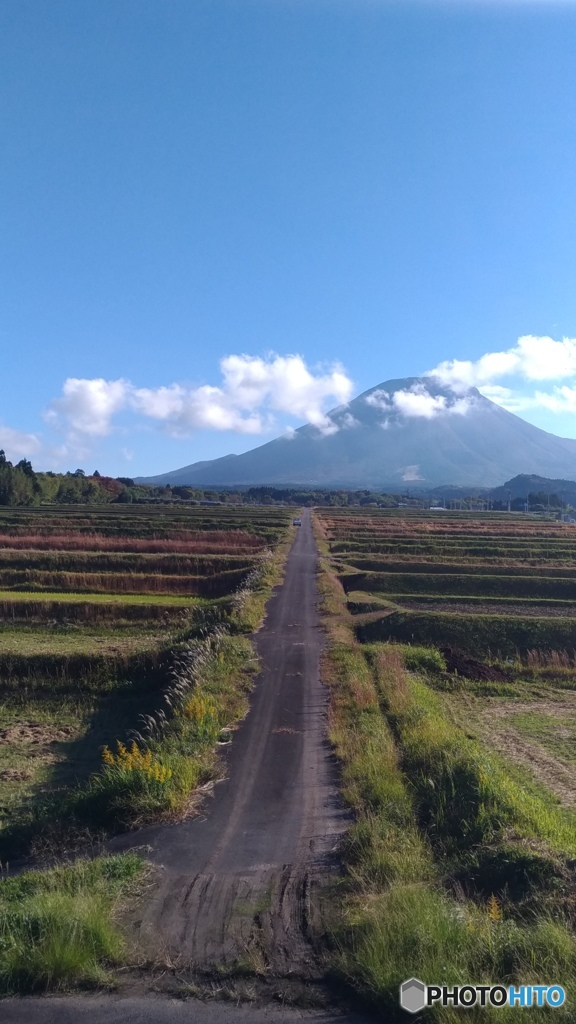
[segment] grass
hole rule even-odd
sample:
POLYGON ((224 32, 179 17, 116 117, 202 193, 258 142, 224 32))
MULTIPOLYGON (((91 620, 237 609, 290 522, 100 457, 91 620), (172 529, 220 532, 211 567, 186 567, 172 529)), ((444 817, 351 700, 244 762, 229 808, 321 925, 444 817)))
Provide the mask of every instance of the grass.
POLYGON ((522 734, 533 740, 548 750, 563 762, 571 766, 576 765, 576 724, 572 716, 568 717, 548 714, 536 710, 532 712, 518 712, 509 716, 508 721, 511 726, 522 734))
POLYGON ((109 969, 123 963, 128 952, 126 941, 113 921, 122 902, 132 895, 143 872, 143 862, 134 854, 84 860, 43 871, 33 871, 0 880, 0 993, 4 995, 101 985, 110 979, 109 969))
POLYGON ((402 767, 416 794, 419 820, 434 844, 439 847, 439 856, 450 859, 470 849, 499 840, 506 834, 512 834, 521 842, 537 839, 550 846, 551 855, 573 858, 576 853, 576 820, 545 800, 537 800, 533 792, 526 794, 486 746, 465 734, 445 712, 441 696, 435 693, 422 681, 405 673, 400 653, 390 648, 372 651, 378 685, 390 721, 398 738, 402 767))
POLYGON ((210 533, 206 532, 198 534, 186 531, 171 537, 142 537, 142 523, 137 525, 140 536, 126 536, 125 532, 120 536, 113 536, 78 530, 69 530, 63 534, 50 531, 44 533, 22 532, 15 534, 0 534, 0 549, 16 550, 29 549, 38 551, 47 550, 112 551, 119 550, 123 552, 200 554, 237 553, 258 550, 265 546, 265 539, 243 531, 235 531, 210 533))
POLYGON ((27 660, 28 667, 34 668, 33 659, 37 657, 41 659, 79 655, 90 657, 96 655, 125 656, 133 653, 157 648, 165 639, 165 633, 158 628, 155 630, 136 628, 132 624, 124 629, 102 629, 54 627, 47 625, 43 629, 38 627, 0 628, 0 678, 14 671, 16 657, 20 656, 27 660))
MULTIPOLYGON (((573 900, 572 867, 576 846, 576 819, 551 803, 544 792, 508 772, 502 761, 455 724, 439 695, 424 680, 437 684, 447 674, 439 651, 422 646, 359 645, 345 607, 345 595, 327 564, 320 578, 323 601, 323 619, 329 640, 323 676, 330 687, 330 735, 341 765, 343 794, 356 816, 342 849, 347 875, 336 893, 330 926, 336 951, 332 963, 338 975, 391 1020, 404 1019, 398 1005, 398 985, 409 976, 445 983, 514 983, 558 980, 568 988, 571 1000, 576 993, 576 944, 571 925, 573 900)), ((512 1010, 470 1011, 470 1020, 513 1020, 512 1010)), ((434 1007, 426 1019, 447 1024, 461 1019, 458 1011, 434 1007)), ((557 1019, 571 1020, 572 1010, 556 1011, 557 1019)))
POLYGON ((576 580, 561 577, 476 574, 432 573, 393 573, 380 572, 344 574, 343 581, 346 588, 388 596, 426 596, 481 598, 555 600, 573 601, 576 596, 576 580))
POLYGON ((219 773, 215 747, 221 728, 230 725, 244 713, 254 665, 251 645, 245 637, 224 634, 217 645, 210 639, 194 642, 188 650, 200 652, 198 670, 186 680, 190 698, 180 707, 174 704, 174 681, 169 662, 159 668, 158 678, 137 676, 133 682, 112 679, 100 689, 85 690, 70 710, 69 734, 56 724, 62 697, 51 700, 49 688, 39 689, 36 696, 15 692, 11 702, 4 705, 4 718, 12 729, 7 779, 0 779, 7 800, 0 839, 0 856, 13 858, 50 837, 51 844, 65 846, 86 829, 114 831, 134 827, 159 817, 178 817, 188 808, 191 790, 219 773), (137 749, 143 757, 109 764, 100 757, 104 745, 116 754, 118 741, 123 742, 129 729, 139 728, 145 735, 137 739, 137 749), (190 700, 201 692, 211 713, 198 717, 198 709, 190 700), (16 779, 13 774, 23 772, 32 777, 16 779), (141 759, 150 756, 150 765, 141 759))
POLYGON ((513 656, 518 652, 524 653, 534 648, 549 651, 570 649, 576 645, 576 624, 573 618, 551 617, 474 614, 451 612, 394 611, 384 617, 358 626, 358 637, 363 642, 395 640, 404 643, 414 643, 426 646, 448 645, 463 648, 481 657, 499 653, 505 656, 513 656))
POLYGON ((112 593, 106 594, 90 593, 89 598, 86 593, 33 591, 29 592, 0 591, 0 613, 4 618, 9 614, 11 606, 29 602, 34 603, 61 603, 70 604, 81 603, 113 605, 154 605, 184 607, 202 603, 202 599, 194 596, 163 595, 156 593, 133 594, 121 593, 112 593))
POLYGON ((244 637, 224 635, 218 643, 209 638, 205 644, 198 675, 194 670, 188 672, 185 662, 177 679, 168 689, 171 711, 167 718, 158 704, 148 719, 149 729, 127 746, 117 741, 105 752, 100 770, 91 776, 86 787, 72 796, 68 812, 81 826, 84 822, 111 830, 140 826, 159 817, 178 817, 188 809, 192 789, 201 783, 218 776, 219 767, 214 747, 222 729, 229 726, 245 713, 255 665, 250 643, 244 637))

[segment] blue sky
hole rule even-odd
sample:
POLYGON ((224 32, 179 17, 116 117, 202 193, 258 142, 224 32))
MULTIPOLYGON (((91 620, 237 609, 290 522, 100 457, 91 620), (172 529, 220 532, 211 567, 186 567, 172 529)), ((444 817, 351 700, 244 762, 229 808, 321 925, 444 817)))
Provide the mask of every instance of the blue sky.
POLYGON ((325 410, 386 379, 420 374, 442 364, 446 380, 479 384, 491 396, 547 430, 576 438, 576 4, 546 2, 334 0, 3 0, 0 4, 0 345, 1 352, 0 443, 13 459, 27 454, 37 466, 133 475, 156 472, 252 447, 311 418, 323 430, 325 410), (499 351, 512 353, 505 360, 481 359, 499 351))

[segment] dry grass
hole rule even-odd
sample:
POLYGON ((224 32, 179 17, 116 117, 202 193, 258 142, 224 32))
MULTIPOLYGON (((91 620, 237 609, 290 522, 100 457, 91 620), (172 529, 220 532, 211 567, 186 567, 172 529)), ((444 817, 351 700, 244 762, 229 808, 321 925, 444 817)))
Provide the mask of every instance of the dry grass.
POLYGON ((237 553, 262 549, 266 542, 260 537, 241 531, 226 531, 191 533, 182 532, 171 538, 141 538, 110 536, 96 533, 70 531, 61 533, 41 532, 19 533, 15 535, 7 533, 0 534, 0 549, 20 550, 24 549, 41 550, 118 551, 152 553, 237 553))

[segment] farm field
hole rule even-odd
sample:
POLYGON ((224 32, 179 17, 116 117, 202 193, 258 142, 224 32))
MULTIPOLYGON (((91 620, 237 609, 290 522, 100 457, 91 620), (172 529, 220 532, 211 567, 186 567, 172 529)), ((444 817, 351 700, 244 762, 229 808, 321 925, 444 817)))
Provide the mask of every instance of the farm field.
POLYGON ((335 568, 350 599, 349 610, 358 617, 358 635, 362 641, 396 640, 400 642, 462 646, 479 656, 514 657, 531 649, 574 649, 576 640, 573 606, 576 595, 576 534, 571 525, 515 515, 429 512, 400 515, 389 510, 354 515, 344 510, 332 510, 322 518, 335 568))
MULTIPOLYGON (((571 525, 506 514, 443 513, 387 510, 316 509, 316 531, 323 558, 322 586, 326 627, 331 640, 325 671, 332 693, 332 738, 344 768, 344 793, 357 814, 344 855, 350 872, 338 937, 343 947, 339 965, 343 977, 395 1018, 398 986, 405 977, 440 978, 446 983, 544 983, 549 974, 562 979, 570 1001, 576 999, 576 815, 575 747, 576 733, 576 533, 571 525)), ((458 1010, 433 1010, 431 1020, 459 1020, 458 1010)), ((492 1020, 489 1009, 473 1019, 492 1020)), ((573 1020, 572 1007, 562 1019, 573 1020)))
POLYGON ((122 829, 159 816, 181 813, 194 786, 217 771, 213 749, 221 729, 242 712, 251 669, 251 649, 244 636, 256 623, 277 565, 274 553, 287 536, 290 517, 288 510, 232 507, 174 509, 168 506, 11 508, 0 512, 0 862, 28 853, 59 852, 85 841, 89 832, 122 829), (182 694, 205 677, 205 693, 181 711, 172 689, 180 681, 182 694))

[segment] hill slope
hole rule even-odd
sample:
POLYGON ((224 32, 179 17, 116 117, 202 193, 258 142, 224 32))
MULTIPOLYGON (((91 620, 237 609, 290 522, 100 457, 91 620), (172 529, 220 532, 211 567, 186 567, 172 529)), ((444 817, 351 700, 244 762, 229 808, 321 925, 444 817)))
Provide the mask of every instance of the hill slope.
POLYGON ((331 411, 325 434, 309 424, 298 429, 291 438, 280 437, 241 455, 201 462, 158 476, 138 479, 142 483, 237 486, 263 484, 286 484, 350 488, 431 487, 441 484, 495 486, 520 473, 576 478, 576 440, 559 438, 530 424, 487 399, 474 388, 458 393, 431 377, 389 380, 361 394, 346 406, 331 411))

